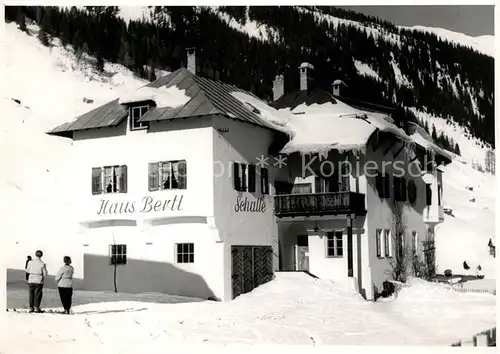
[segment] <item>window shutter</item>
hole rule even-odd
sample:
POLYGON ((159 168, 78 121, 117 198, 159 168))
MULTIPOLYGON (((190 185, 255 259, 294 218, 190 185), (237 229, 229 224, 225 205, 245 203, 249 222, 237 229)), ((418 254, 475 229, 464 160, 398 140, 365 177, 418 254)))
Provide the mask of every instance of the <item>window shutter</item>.
POLYGON ((401 178, 401 197, 402 201, 406 201, 407 199, 407 191, 406 180, 405 178, 401 178))
POLYGON ((127 193, 127 166, 125 165, 121 165, 120 168, 120 181, 119 186, 120 184, 120 188, 119 192, 122 193, 127 193))
POLYGON ((248 166, 248 192, 252 192, 251 193, 256 191, 256 166, 251 164, 249 165, 248 166))
POLYGON ((378 192, 379 197, 382 198, 383 196, 383 185, 382 176, 379 171, 376 176, 376 188, 378 192))
POLYGON ((178 188, 181 189, 187 189, 187 164, 185 160, 183 160, 178 162, 178 188))
POLYGON ((269 194, 269 186, 268 169, 266 168, 261 168, 261 190, 262 194, 269 194))
POLYGON ((93 195, 97 195, 102 193, 102 169, 99 167, 95 168, 92 168, 92 193, 93 195))
POLYGON ((241 166, 242 175, 241 178, 241 189, 242 191, 246 191, 247 189, 247 165, 245 164, 240 164, 241 166))
POLYGON ((239 171, 239 163, 234 162, 233 165, 233 173, 234 189, 238 191, 241 191, 241 187, 239 171))
POLYGON ((400 201, 400 178, 398 177, 394 177, 393 180, 394 198, 396 201, 400 201))
POLYGON ((376 241, 377 257, 381 257, 381 231, 382 230, 378 229, 376 231, 376 241))
POLYGON ((432 204, 432 193, 431 184, 426 184, 426 205, 429 206, 432 204))
POLYGON ((384 178, 384 197, 386 198, 390 198, 390 175, 385 175, 384 178))
POLYGON ((148 167, 148 171, 149 183, 148 182, 149 187, 149 191, 154 191, 158 190, 159 186, 159 167, 158 163, 149 163, 148 167))

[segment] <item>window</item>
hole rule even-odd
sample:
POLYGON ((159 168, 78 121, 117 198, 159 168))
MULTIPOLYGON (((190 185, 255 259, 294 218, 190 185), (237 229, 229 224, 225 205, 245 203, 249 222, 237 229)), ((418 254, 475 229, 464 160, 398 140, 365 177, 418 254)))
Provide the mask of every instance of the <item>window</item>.
POLYGON ((127 264, 127 246, 125 245, 110 245, 110 264, 113 265, 122 265, 127 264))
POLYGON ((112 193, 127 193, 127 165, 115 166, 96 167, 92 168, 92 194, 94 195, 112 193))
POLYGON ((388 258, 392 257, 392 243, 391 232, 389 229, 385 229, 384 232, 384 241, 385 257, 389 257, 388 258))
POLYGON ((381 258, 382 256, 382 231, 381 229, 377 229, 376 232, 376 241, 377 253, 377 257, 381 258))
POLYGON ((308 235, 298 235, 297 238, 297 246, 302 247, 307 247, 308 245, 308 235))
POLYGON ((194 243, 179 243, 181 244, 176 244, 176 257, 177 263, 194 263, 194 243))
MULTIPOLYGON (((247 191, 251 193, 256 192, 256 165, 233 162, 233 178, 234 186, 235 190, 240 191, 247 191)), ((265 178, 268 179, 267 169, 265 169, 265 178)), ((263 180, 261 175, 261 184, 263 180)), ((267 193, 269 187, 267 185, 267 193)))
POLYGON ((428 206, 432 205, 432 193, 431 184, 426 184, 426 205, 428 206))
POLYGON ((294 184, 292 188, 292 194, 305 194, 312 193, 312 187, 311 183, 296 183, 298 184, 294 184))
POLYGON ((149 191, 172 189, 187 189, 187 165, 185 160, 180 160, 176 161, 169 161, 150 163, 148 167, 149 183, 149 191))
POLYGON ((269 194, 269 182, 268 169, 266 168, 262 168, 260 169, 261 173, 261 190, 262 194, 269 194))
POLYGON ((413 246, 413 250, 414 254, 416 254, 418 250, 418 235, 416 231, 412 231, 413 246))
POLYGON ((342 257, 343 255, 343 232, 341 231, 337 231, 333 232, 328 232, 327 235, 327 257, 342 257))
POLYGON ((405 178, 394 177, 394 197, 396 201, 406 201, 407 196, 406 195, 406 182, 405 178))
POLYGON ((139 119, 148 111, 149 107, 150 106, 146 105, 144 106, 130 107, 129 110, 130 124, 130 128, 131 130, 142 129, 147 127, 147 123, 145 122, 139 122, 139 119))
POLYGON ((315 181, 315 187, 316 193, 332 193, 344 191, 349 191, 350 185, 348 176, 342 178, 336 171, 330 177, 316 176, 315 181))
POLYGON ((378 192, 380 198, 390 198, 390 176, 385 174, 381 174, 379 171, 376 177, 376 188, 378 192))

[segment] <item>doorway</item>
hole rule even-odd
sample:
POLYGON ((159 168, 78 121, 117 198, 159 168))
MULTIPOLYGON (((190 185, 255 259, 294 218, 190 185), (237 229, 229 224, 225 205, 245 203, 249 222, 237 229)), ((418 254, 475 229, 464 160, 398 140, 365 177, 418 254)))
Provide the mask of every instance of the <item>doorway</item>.
POLYGON ((308 235, 297 235, 297 242, 295 246, 295 270, 300 271, 309 271, 309 254, 308 235))

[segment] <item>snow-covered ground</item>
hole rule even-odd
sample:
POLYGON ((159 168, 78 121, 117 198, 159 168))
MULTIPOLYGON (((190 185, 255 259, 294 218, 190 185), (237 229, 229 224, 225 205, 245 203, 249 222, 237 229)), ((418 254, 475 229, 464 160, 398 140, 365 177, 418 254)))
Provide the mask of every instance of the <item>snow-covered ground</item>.
POLYGON ((304 345, 450 345, 454 342, 495 326, 495 296, 482 294, 462 294, 447 290, 442 285, 419 282, 400 292, 397 299, 374 303, 364 301, 358 294, 345 290, 330 281, 314 279, 304 274, 292 273, 278 273, 275 280, 228 303, 202 302, 163 304, 139 302, 96 303, 73 307, 74 315, 70 316, 49 314, 31 315, 7 312, 8 322, 6 352, 10 350, 28 350, 35 347, 43 352, 50 347, 51 352, 66 344, 107 347, 125 341, 131 345, 142 343, 149 348, 163 348, 167 345, 183 343, 195 344, 281 344, 304 345), (466 319, 457 326, 457 319, 466 319))
MULTIPOLYGON (((404 290, 395 302, 369 303, 327 281, 290 277, 282 274, 277 280, 230 303, 205 302, 178 304, 131 303, 91 304, 75 307, 76 316, 34 315, 27 320, 26 315, 8 313, 8 342, 2 341, 7 353, 30 352, 36 346, 38 350, 56 352, 58 345, 73 348, 83 343, 108 345, 112 349, 117 340, 138 344, 144 341, 159 348, 169 342, 210 343, 247 343, 328 344, 438 344, 447 345, 495 325, 495 296, 452 293, 422 285, 404 290), (89 311, 144 309, 139 312, 83 313, 89 311)), ((18 268, 48 234, 57 239, 52 248, 67 249, 70 245, 67 235, 74 232, 71 216, 66 211, 72 202, 69 198, 72 185, 66 163, 70 157, 71 140, 45 135, 47 130, 101 104, 130 92, 146 83, 136 78, 122 66, 105 63, 106 75, 97 75, 89 65, 79 67, 72 53, 56 45, 50 49, 42 46, 36 38, 20 32, 13 23, 6 25, 2 37, 5 47, 6 72, 3 78, 7 85, 1 104, 0 157, 2 168, 0 181, 2 216, 1 228, 2 242, 0 261, 7 267, 18 268), (85 103, 83 98, 92 99, 92 103, 85 103)), ((464 259, 472 266, 480 263, 489 279, 495 277, 494 260, 488 253, 487 241, 494 237, 495 179, 457 160, 447 167, 444 176, 444 205, 453 208, 454 218, 447 215, 437 231, 438 264, 441 271, 448 268, 459 274, 464 259), (474 191, 469 191, 464 187, 473 185, 474 191), (475 203, 469 202, 470 197, 476 197, 475 203)), ((52 270, 59 264, 61 258, 53 259, 45 258, 52 270)), ((459 141, 461 149, 467 151, 470 141, 459 141)))

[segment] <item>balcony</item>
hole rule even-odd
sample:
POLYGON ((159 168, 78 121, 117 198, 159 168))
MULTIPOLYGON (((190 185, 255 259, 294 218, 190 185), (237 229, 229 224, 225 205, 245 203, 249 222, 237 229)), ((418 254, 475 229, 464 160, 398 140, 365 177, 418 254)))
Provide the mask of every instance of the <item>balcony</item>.
POLYGON ((347 214, 366 215, 365 199, 365 195, 353 192, 336 192, 334 193, 320 193, 275 195, 274 199, 274 213, 278 217, 313 216, 338 215, 347 214))

